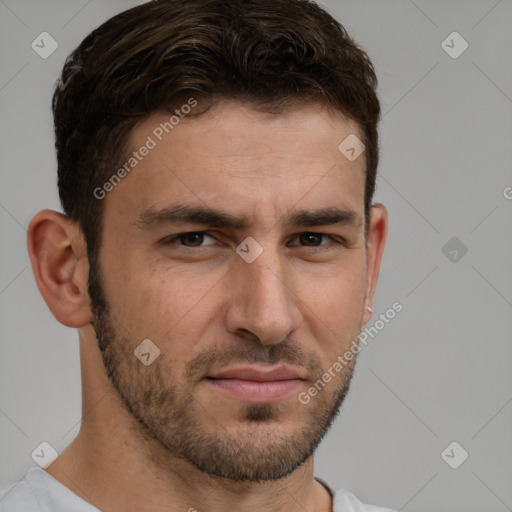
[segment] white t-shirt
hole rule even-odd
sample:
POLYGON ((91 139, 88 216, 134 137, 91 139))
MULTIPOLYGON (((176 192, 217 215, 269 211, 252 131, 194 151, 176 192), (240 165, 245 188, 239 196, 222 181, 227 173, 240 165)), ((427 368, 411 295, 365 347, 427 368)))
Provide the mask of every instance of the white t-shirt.
MULTIPOLYGON (((0 492, 0 512, 101 512, 99 509, 88 503, 42 469, 38 467, 31 467, 23 479, 0 492)), ((359 501, 353 493, 344 490, 340 490, 334 493, 334 505, 333 512, 395 512, 387 508, 366 505, 359 501)), ((317 479, 327 487, 326 483, 317 479)))

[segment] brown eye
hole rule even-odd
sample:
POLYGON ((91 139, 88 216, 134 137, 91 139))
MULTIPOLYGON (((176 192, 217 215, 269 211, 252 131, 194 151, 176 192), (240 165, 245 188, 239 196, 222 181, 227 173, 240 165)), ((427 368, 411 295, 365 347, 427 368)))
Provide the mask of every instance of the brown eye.
POLYGON ((164 241, 164 245, 171 245, 175 244, 179 241, 179 245, 187 247, 202 247, 216 244, 203 244, 205 237, 215 240, 213 237, 205 232, 190 232, 176 235, 169 238, 164 241))
POLYGON ((326 235, 319 233, 304 233, 300 235, 300 242, 307 246, 318 246, 323 245, 325 244, 321 244, 322 238, 328 235, 326 235))
POLYGON ((180 237, 182 245, 195 247, 200 246, 204 238, 204 234, 202 233, 185 233, 187 234, 180 235, 180 237))

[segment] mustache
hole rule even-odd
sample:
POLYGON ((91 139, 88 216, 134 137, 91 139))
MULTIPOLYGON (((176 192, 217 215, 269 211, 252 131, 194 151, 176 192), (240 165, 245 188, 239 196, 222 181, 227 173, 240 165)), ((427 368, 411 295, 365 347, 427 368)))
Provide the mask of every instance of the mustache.
POLYGON ((242 344, 227 348, 219 349, 206 349, 196 354, 186 365, 185 374, 188 381, 200 380, 213 370, 219 370, 237 364, 252 364, 256 363, 273 364, 282 363, 292 367, 299 367, 307 370, 308 374, 318 376, 322 374, 321 361, 315 353, 306 353, 295 341, 285 340, 267 347, 260 344, 242 344))

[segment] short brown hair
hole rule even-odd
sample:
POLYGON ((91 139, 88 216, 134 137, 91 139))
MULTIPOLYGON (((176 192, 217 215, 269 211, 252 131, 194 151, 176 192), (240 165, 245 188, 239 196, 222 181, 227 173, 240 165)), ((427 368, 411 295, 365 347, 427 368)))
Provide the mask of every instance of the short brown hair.
POLYGON ((138 122, 155 111, 171 111, 191 96, 211 105, 220 99, 240 100, 262 110, 279 113, 282 109, 302 103, 323 104, 357 122, 363 134, 366 151, 365 213, 367 222, 373 196, 378 162, 378 126, 380 107, 376 93, 377 81, 373 67, 368 57, 347 34, 343 26, 311 0, 154 0, 116 15, 89 34, 67 60, 53 96, 53 108, 57 153, 59 194, 65 214, 80 225, 85 238, 90 262, 96 261, 101 244, 103 201, 94 198, 93 189, 104 184, 126 157, 131 132, 138 122))

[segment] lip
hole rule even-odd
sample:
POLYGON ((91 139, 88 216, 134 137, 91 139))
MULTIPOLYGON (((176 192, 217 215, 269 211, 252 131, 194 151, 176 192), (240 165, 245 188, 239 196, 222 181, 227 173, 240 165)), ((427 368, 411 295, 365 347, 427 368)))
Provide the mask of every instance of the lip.
POLYGON ((284 399, 301 386, 305 378, 298 370, 294 370, 283 365, 267 367, 254 365, 227 369, 207 377, 205 381, 217 391, 226 396, 245 402, 260 404, 276 402, 284 399))
POLYGON ((208 378, 213 379, 234 379, 251 381, 266 382, 292 380, 305 380, 306 377, 297 370, 294 370, 283 365, 267 367, 263 366, 255 366, 253 365, 228 369, 212 375, 209 375, 208 378))

